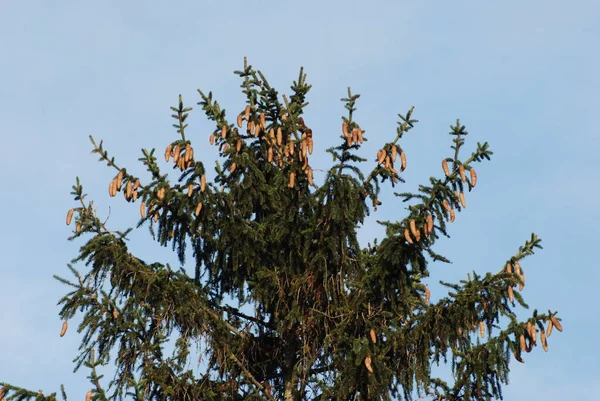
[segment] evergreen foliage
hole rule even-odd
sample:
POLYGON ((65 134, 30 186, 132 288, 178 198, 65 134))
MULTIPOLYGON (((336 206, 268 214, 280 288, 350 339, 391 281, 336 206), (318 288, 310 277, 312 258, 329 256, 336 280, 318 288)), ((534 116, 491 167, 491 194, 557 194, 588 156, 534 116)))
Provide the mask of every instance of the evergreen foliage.
MULTIPOLYGON (((200 92, 199 106, 215 126, 208 141, 219 149, 223 164, 216 162, 214 182, 206 182, 207 165, 196 159, 186 121, 192 109, 181 100, 172 110, 177 136, 163 154, 178 178, 172 181, 159 162, 156 150, 143 150, 142 163, 147 167, 148 177, 136 177, 115 162, 102 145, 91 138, 95 154, 117 173, 109 186, 109 196, 122 192, 126 201, 140 203, 141 218, 136 228, 146 226, 159 245, 172 247, 184 269, 145 261, 131 254, 126 243, 132 228, 120 232, 108 227, 97 214, 78 179, 72 190, 78 206, 68 212, 67 223, 76 225, 71 240, 85 240, 69 268, 75 279, 56 278, 72 288, 60 301, 60 317, 66 322, 81 313, 83 320, 77 331, 83 335, 75 366, 90 368, 91 389, 87 400, 394 400, 488 400, 502 397, 502 386, 508 383, 509 363, 540 343, 545 350, 552 328, 562 329, 554 312, 534 313, 527 321, 516 320, 515 307, 528 308, 517 288, 523 289, 525 275, 519 262, 542 246, 535 234, 506 261, 498 273, 475 274, 457 284, 445 283, 449 295, 432 304, 423 279, 429 276, 428 261, 448 261, 434 251, 434 245, 465 205, 465 195, 477 185, 474 166, 492 156, 487 143, 479 143, 468 157, 460 156, 468 133, 458 120, 451 128, 453 154, 442 162, 444 174, 419 187, 416 193, 395 193, 410 206, 402 220, 379 222, 386 227, 385 239, 361 249, 356 229, 379 204, 380 185, 398 185, 407 160, 399 140, 416 125, 412 109, 400 116, 395 137, 381 148, 375 159, 361 157, 360 147, 368 137, 354 117, 358 96, 348 89, 339 145, 326 150, 334 160, 321 183, 315 183, 309 160, 313 146, 313 132, 302 119, 310 86, 302 69, 289 97, 279 95, 261 73, 245 63, 243 70, 238 72, 247 101, 246 109, 231 118, 210 93, 200 92), (432 365, 449 361, 454 379, 450 383, 432 375, 432 365), (117 375, 108 382, 96 369, 108 363, 117 367, 117 375), (192 371, 192 350, 198 345, 202 351, 201 373, 192 371), (165 353, 168 340, 175 344, 173 354, 165 353), (373 168, 366 174, 358 167, 362 164, 373 168), (81 274, 73 265, 82 264, 81 274)), ((56 394, 46 396, 4 383, 1 397, 10 400, 55 400, 56 394)))

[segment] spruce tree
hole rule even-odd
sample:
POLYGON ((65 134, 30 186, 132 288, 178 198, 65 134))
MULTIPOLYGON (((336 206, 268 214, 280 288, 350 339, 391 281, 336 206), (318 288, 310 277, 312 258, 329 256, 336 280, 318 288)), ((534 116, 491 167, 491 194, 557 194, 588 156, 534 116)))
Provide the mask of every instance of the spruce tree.
MULTIPOLYGON (((245 63, 243 71, 237 71, 247 103, 240 113, 227 114, 211 94, 199 90, 201 110, 215 126, 207 139, 189 131, 186 121, 192 109, 181 100, 172 108, 176 131, 164 153, 143 149, 141 160, 148 172, 144 177, 134 176, 91 137, 93 152, 116 173, 107 190, 112 198, 122 193, 125 201, 138 203, 141 216, 136 228, 148 227, 153 239, 176 252, 181 268, 140 259, 127 250, 128 236, 134 228, 108 227, 84 192, 78 178, 72 190, 77 205, 67 213, 67 223, 75 227, 70 240, 84 241, 77 256, 69 266, 73 279, 54 276, 72 289, 60 301, 64 336, 70 319, 80 315, 81 352, 73 362, 90 370, 90 388, 86 400, 409 400, 488 400, 502 397, 502 387, 508 383, 509 361, 519 361, 538 344, 546 351, 552 329, 563 330, 555 312, 534 313, 525 321, 517 320, 515 308, 528 308, 521 295, 525 280, 521 261, 542 246, 535 233, 493 273, 473 274, 456 284, 442 282, 449 292, 437 302, 430 302, 430 291, 422 281, 429 276, 428 263, 449 261, 434 250, 435 241, 448 234, 450 224, 465 207, 465 196, 477 186, 476 165, 492 156, 487 143, 477 143, 470 155, 462 156, 468 133, 458 120, 451 128, 452 152, 442 162, 440 174, 414 192, 395 193, 399 201, 407 202, 407 212, 396 221, 379 222, 387 229, 383 240, 361 248, 356 234, 360 224, 378 207, 381 186, 398 186, 408 162, 400 141, 416 124, 412 109, 400 116, 396 131, 375 155, 362 155, 361 145, 369 136, 354 116, 359 95, 348 92, 338 145, 326 150, 334 160, 321 182, 315 182, 309 159, 320 130, 313 131, 302 118, 310 86, 302 69, 288 96, 279 94, 260 72, 245 63), (195 157, 194 146, 205 146, 205 141, 218 148, 222 163, 216 162, 214 182, 207 182, 207 165, 195 157), (451 366, 451 382, 432 375, 432 366, 441 362, 451 366), (104 379, 97 368, 110 364, 118 370, 113 380, 104 379), (196 373, 190 366, 198 362, 191 355, 199 344, 202 360, 196 373), (166 352, 168 340, 174 344, 173 354, 166 352), (164 167, 174 171, 172 180, 164 167)), ((53 400, 57 397, 3 383, 0 397, 9 400, 53 400)))

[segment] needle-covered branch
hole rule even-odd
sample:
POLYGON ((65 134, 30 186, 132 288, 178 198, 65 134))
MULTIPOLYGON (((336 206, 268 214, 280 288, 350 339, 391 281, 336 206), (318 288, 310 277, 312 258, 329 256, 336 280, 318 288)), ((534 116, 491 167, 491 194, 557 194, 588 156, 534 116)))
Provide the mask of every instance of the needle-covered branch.
MULTIPOLYGON (((433 276, 431 261, 449 261, 436 252, 435 244, 440 235, 448 236, 448 227, 466 207, 467 195, 479 182, 474 166, 492 155, 487 143, 478 143, 470 156, 460 156, 469 134, 459 120, 451 126, 452 154, 440 161, 443 175, 412 191, 394 194, 408 204, 404 213, 400 202, 389 221, 378 222, 387 228, 383 239, 361 247, 357 231, 381 203, 382 183, 403 184, 402 172, 408 167, 406 150, 399 141, 416 126, 412 107, 399 119, 396 131, 380 145, 376 155, 364 155, 362 145, 370 139, 368 116, 358 116, 358 94, 346 91, 339 144, 325 151, 333 157, 332 165, 314 170, 311 164, 315 141, 327 134, 305 121, 310 86, 302 68, 289 93, 280 95, 260 72, 245 62, 238 74, 246 103, 229 114, 210 92, 199 91, 199 108, 214 126, 203 134, 187 127, 192 111, 180 96, 173 110, 175 137, 163 143, 165 153, 144 149, 139 160, 147 171, 146 178, 135 177, 90 136, 94 153, 116 173, 107 186, 111 198, 122 192, 126 201, 139 204, 139 219, 135 228, 120 228, 111 218, 100 218, 77 178, 72 194, 77 205, 67 212, 66 223, 75 227, 71 240, 83 240, 78 256, 67 266, 74 278, 55 277, 69 289, 60 302, 61 336, 80 334, 81 344, 74 368, 90 368, 90 388, 85 400, 285 400, 487 400, 501 396, 513 358, 519 361, 538 344, 546 351, 552 330, 562 330, 561 320, 553 310, 541 315, 536 311, 524 322, 516 318, 516 308, 528 308, 524 300, 525 272, 521 263, 541 245, 535 234, 507 261, 488 261, 503 266, 496 274, 474 272, 458 284, 443 283, 447 293, 433 295, 426 278, 433 276), (170 246, 177 256, 178 270, 163 262, 147 262, 129 250, 130 233, 144 225, 159 246, 170 246), (205 142, 218 148, 214 179, 208 181, 207 166, 200 158, 205 142), (448 383, 432 375, 432 365, 446 362, 453 375, 448 383), (101 371, 107 364, 116 367, 116 375, 106 384, 101 371), (375 165, 365 174, 360 165, 375 156, 375 165), (69 320, 82 319, 76 330, 69 330, 69 320), (326 173, 316 181, 314 171, 326 173)), ((6 385, 1 395, 8 400, 56 398, 6 385)))

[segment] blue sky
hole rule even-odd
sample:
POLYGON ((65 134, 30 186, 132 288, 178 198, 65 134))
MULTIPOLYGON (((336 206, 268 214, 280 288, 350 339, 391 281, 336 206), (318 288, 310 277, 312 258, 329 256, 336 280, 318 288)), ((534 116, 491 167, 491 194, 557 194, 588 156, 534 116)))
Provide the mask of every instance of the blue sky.
MULTIPOLYGON (((143 172, 137 161, 142 147, 162 149, 174 138, 169 111, 180 93, 191 107, 200 101, 196 89, 211 90, 231 114, 244 108, 234 70, 241 68, 244 55, 284 94, 303 65, 313 86, 305 119, 316 135, 312 167, 326 169, 331 159, 323 151, 337 142, 347 85, 360 95, 356 117, 370 140, 362 152, 371 159, 381 144, 393 139, 398 114, 415 105, 418 124, 401 143, 409 157, 403 190, 414 190, 430 176, 441 174, 440 160, 450 154, 449 126, 459 117, 469 131, 466 148, 487 140, 495 153, 491 161, 478 166, 479 184, 467 198, 468 205, 450 228, 452 238, 439 241, 436 249, 455 263, 431 265, 433 298, 441 296, 437 280, 458 281, 471 271, 498 271, 534 231, 542 238, 544 249, 522 262, 528 280, 523 295, 532 308, 559 310, 566 331, 551 336, 548 354, 539 349, 525 356, 526 364, 513 364, 509 384, 504 391, 506 401, 600 400, 600 367, 596 347, 600 318, 596 294, 600 280, 595 253, 598 242, 592 229, 599 219, 598 188, 600 139, 593 117, 600 107, 600 5, 593 1, 414 2, 394 1, 244 1, 219 2, 117 2, 45 1, 3 2, 0 14, 0 76, 0 134, 3 147, 0 170, 3 186, 0 207, 4 214, 0 227, 1 279, 0 380, 51 393, 64 383, 71 398, 83 397, 89 386, 85 372, 71 373, 80 337, 73 328, 61 339, 57 302, 67 289, 51 278, 53 274, 67 275, 66 263, 75 256, 80 243, 68 243, 64 215, 73 204, 69 192, 77 174, 102 215, 109 214, 112 228, 124 228, 137 222, 137 206, 106 196, 106 188, 114 173, 92 157, 88 134, 104 140, 106 148, 131 170, 143 172)), ((404 207, 387 187, 382 198, 384 203, 360 231, 362 242, 384 234, 375 221, 404 217, 404 207)), ((215 159, 217 151, 207 145, 211 126, 196 107, 189 121, 197 155, 206 162, 215 159)), ((175 260, 166 249, 156 249, 142 231, 131 248, 142 256, 164 262, 175 260)))

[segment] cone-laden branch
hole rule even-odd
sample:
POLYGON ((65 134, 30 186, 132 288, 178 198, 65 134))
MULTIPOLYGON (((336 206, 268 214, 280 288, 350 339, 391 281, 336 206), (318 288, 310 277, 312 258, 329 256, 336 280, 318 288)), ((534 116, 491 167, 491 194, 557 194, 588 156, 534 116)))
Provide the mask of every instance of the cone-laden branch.
MULTIPOLYGON (((82 327, 88 327, 82 346, 84 350, 78 359, 78 367, 86 360, 93 357, 94 348, 98 347, 101 358, 110 358, 108 353, 121 340, 121 346, 118 352, 119 371, 126 374, 121 376, 129 379, 137 364, 142 370, 142 377, 146 375, 147 368, 140 359, 147 356, 140 350, 161 337, 171 336, 175 330, 186 338, 196 338, 200 336, 214 336, 213 341, 224 341, 233 346, 237 341, 228 334, 232 333, 239 337, 249 336, 224 320, 222 316, 214 311, 209 300, 199 297, 198 288, 192 280, 183 274, 166 270, 160 265, 147 265, 127 252, 123 242, 114 238, 106 239, 113 242, 111 253, 105 252, 106 248, 98 249, 93 238, 83 249, 80 257, 75 261, 84 261, 93 268, 82 280, 88 286, 68 283, 79 288, 60 301, 65 304, 61 316, 67 319, 72 316, 77 308, 82 308, 82 299, 87 297, 88 303, 82 309, 87 310, 82 327), (137 341, 129 342, 126 336, 113 329, 116 319, 114 306, 121 303, 124 297, 128 298, 119 315, 130 315, 136 305, 147 305, 141 310, 145 316, 140 316, 135 329, 137 341), (111 271, 111 283, 112 297, 102 291, 95 277, 103 275, 105 271, 111 271), (195 313, 191 315, 178 313, 186 305, 192 306, 195 313), (162 292, 152 288, 160 282, 166 286, 162 292), (165 323, 164 328, 158 328, 156 321, 165 323), (176 297, 175 294, 184 294, 189 293, 186 297, 176 297), (92 340, 93 333, 97 336, 97 340, 92 340)), ((260 385, 238 358, 232 358, 252 383, 258 383, 260 391, 265 391, 264 386, 260 385)), ((129 381, 121 379, 110 384, 117 384, 117 393, 122 394, 129 381)), ((240 316, 245 316, 229 306, 228 311, 240 316)), ((176 353, 186 353, 180 347, 176 353)), ((175 359, 180 359, 180 355, 176 355, 175 359)))
POLYGON ((454 154, 442 161, 443 178, 430 178, 430 186, 419 186, 418 193, 395 194, 405 201, 417 200, 398 221, 386 222, 386 236, 380 244, 361 248, 356 232, 369 214, 369 201, 377 210, 381 183, 390 178, 393 187, 403 181, 399 174, 407 167, 406 151, 397 142, 414 126, 413 107, 399 120, 394 141, 384 144, 377 154, 376 167, 365 176, 359 168, 361 146, 368 138, 367 132, 355 117, 358 94, 347 93, 340 145, 327 150, 335 160, 322 183, 316 185, 309 159, 318 133, 303 120, 309 86, 302 68, 289 96, 280 96, 261 73, 245 63, 239 74, 246 105, 229 117, 210 92, 199 91, 201 110, 216 125, 207 133, 209 145, 218 147, 220 160, 215 163, 216 179, 208 183, 205 165, 197 159, 187 125, 190 109, 181 98, 172 110, 177 138, 166 145, 164 160, 178 176, 171 181, 152 150, 143 149, 142 159, 151 178, 143 185, 92 139, 95 154, 117 172, 108 187, 111 198, 122 191, 127 202, 141 202, 138 226, 147 225, 153 238, 163 246, 171 245, 183 267, 193 266, 193 275, 158 263, 147 263, 130 253, 126 245, 131 230, 111 232, 97 216, 77 180, 73 194, 80 205, 67 213, 67 225, 75 221, 75 238, 91 233, 74 262, 86 264, 84 275, 68 265, 77 280, 58 279, 72 288, 61 301, 66 336, 67 320, 82 312, 82 345, 75 365, 91 368, 92 396, 105 399, 205 400, 412 399, 416 396, 481 400, 500 395, 507 376, 511 351, 517 360, 539 343, 546 350, 551 331, 563 329, 556 313, 536 314, 524 322, 517 321, 512 308, 527 307, 520 293, 526 281, 520 261, 540 245, 535 235, 506 264, 498 274, 474 275, 457 285, 447 284, 451 294, 432 305, 431 292, 422 280, 430 275, 426 254, 436 260, 448 261, 431 248, 440 233, 447 236, 446 224, 467 206, 465 194, 478 183, 473 164, 491 158, 487 143, 481 144, 464 161, 459 158, 468 131, 458 121, 452 128, 454 154), (451 358, 455 380, 451 385, 431 375, 431 364, 451 358), (112 362, 117 366, 117 374, 103 393, 96 368, 112 362), (192 346, 197 343, 203 361, 198 373, 190 368, 192 346), (167 356, 164 346, 172 339, 175 350, 167 356), (92 351, 98 355, 92 367, 89 361, 92 351))

